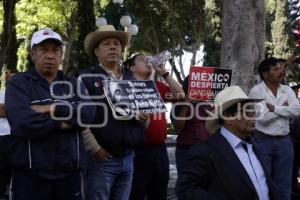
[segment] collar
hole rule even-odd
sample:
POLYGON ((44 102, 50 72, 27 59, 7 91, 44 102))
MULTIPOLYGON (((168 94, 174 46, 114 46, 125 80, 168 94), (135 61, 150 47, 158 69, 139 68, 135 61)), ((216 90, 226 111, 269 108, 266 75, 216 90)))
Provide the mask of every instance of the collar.
POLYGON ((123 78, 123 71, 121 66, 119 66, 120 71, 121 75, 119 79, 117 79, 114 73, 113 72, 113 71, 105 69, 104 66, 105 65, 102 65, 99 61, 99 66, 110 76, 117 80, 122 80, 123 78))
MULTIPOLYGON (((264 81, 262 81, 261 84, 262 85, 265 90, 266 88, 266 92, 268 92, 272 94, 274 94, 272 92, 268 87, 264 81)), ((285 91, 284 86, 281 84, 279 84, 279 87, 277 89, 277 93, 284 93, 285 91)))
POLYGON ((220 130, 220 132, 226 139, 234 150, 235 149, 241 144, 242 140, 236 136, 231 132, 223 126, 222 126, 220 130))
MULTIPOLYGON (((42 77, 40 73, 38 73, 35 67, 30 68, 26 73, 26 76, 36 81, 44 81, 48 83, 48 82, 43 76, 42 77)), ((55 78, 54 81, 61 80, 63 80, 63 74, 61 70, 58 70, 55 78)))

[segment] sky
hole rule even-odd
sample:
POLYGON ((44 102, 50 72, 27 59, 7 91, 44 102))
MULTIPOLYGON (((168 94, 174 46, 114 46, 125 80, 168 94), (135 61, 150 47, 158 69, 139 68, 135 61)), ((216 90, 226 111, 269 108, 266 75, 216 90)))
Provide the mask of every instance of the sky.
MULTIPOLYGON (((190 64, 192 57, 192 53, 186 52, 184 52, 183 59, 183 63, 184 73, 186 77, 189 74, 190 64)), ((204 58, 203 50, 203 46, 202 46, 197 53, 196 58, 196 66, 202 66, 203 62, 203 56, 204 58)), ((170 113, 172 105, 171 103, 167 103, 166 106, 166 107, 168 111, 166 114, 167 122, 170 123, 170 113)), ((169 71, 171 71, 171 66, 167 61, 166 65, 166 69, 169 71)), ((179 58, 177 57, 175 57, 175 61, 177 66, 179 66, 179 62, 178 64, 179 58)), ((173 72, 172 76, 176 81, 177 79, 174 73, 173 72)))

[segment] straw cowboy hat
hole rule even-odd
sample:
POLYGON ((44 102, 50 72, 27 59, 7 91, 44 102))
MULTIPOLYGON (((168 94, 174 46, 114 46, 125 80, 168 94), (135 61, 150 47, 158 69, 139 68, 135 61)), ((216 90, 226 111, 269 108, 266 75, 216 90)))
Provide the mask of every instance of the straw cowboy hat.
POLYGON ((115 27, 112 25, 102 25, 104 26, 100 26, 96 31, 89 33, 86 37, 84 41, 84 48, 86 53, 91 57, 95 57, 94 50, 97 44, 102 40, 108 38, 116 38, 120 40, 122 47, 123 50, 129 42, 129 35, 127 32, 123 31, 116 31, 115 27))
POLYGON ((214 134, 220 127, 218 120, 221 114, 236 103, 244 101, 251 102, 257 102, 262 100, 264 99, 253 99, 248 97, 242 90, 239 86, 231 86, 224 89, 215 96, 214 103, 215 109, 213 114, 209 115, 206 121, 206 127, 208 131, 212 134, 214 134))

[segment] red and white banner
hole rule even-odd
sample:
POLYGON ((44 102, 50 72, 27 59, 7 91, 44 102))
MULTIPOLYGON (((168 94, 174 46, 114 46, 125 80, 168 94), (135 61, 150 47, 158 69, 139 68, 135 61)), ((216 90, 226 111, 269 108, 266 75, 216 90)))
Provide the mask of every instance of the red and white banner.
POLYGON ((211 67, 193 66, 191 66, 189 76, 189 85, 188 90, 190 98, 192 99, 204 101, 213 100, 216 95, 222 90, 227 87, 230 86, 231 80, 232 70, 228 69, 211 67))

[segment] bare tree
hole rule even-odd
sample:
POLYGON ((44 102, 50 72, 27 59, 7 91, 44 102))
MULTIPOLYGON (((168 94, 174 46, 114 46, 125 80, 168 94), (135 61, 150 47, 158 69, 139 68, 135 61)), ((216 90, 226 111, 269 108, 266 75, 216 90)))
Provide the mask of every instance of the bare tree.
POLYGON ((222 25, 221 63, 221 67, 225 68, 229 68, 233 70, 232 85, 238 85, 247 92, 248 92, 254 83, 254 69, 264 57, 265 45, 264 47, 266 27, 265 26, 265 0, 221 0, 223 12, 222 25))

